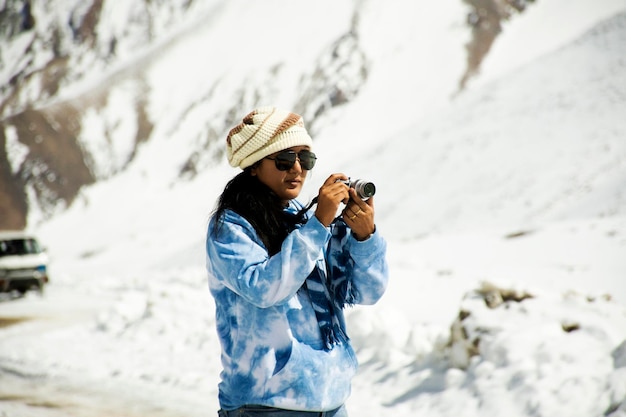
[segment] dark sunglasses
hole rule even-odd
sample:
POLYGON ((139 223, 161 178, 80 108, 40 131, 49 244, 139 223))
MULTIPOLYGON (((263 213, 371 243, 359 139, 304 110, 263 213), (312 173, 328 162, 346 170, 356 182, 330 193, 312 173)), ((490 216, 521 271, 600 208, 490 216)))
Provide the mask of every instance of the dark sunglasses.
POLYGON ((277 169, 281 171, 286 171, 292 168, 298 159, 303 170, 311 170, 315 166, 316 160, 316 155, 312 152, 307 150, 303 150, 297 153, 291 150, 284 150, 275 155, 273 158, 267 156, 266 158, 274 161, 277 169))

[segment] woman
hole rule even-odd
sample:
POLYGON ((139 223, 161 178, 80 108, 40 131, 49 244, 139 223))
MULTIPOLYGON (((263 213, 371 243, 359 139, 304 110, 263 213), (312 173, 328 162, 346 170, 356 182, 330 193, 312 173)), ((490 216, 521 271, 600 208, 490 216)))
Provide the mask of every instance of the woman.
POLYGON ((228 133, 227 154, 230 165, 244 169, 226 185, 209 225, 206 245, 209 286, 216 303, 216 325, 221 344, 223 369, 219 386, 220 416, 347 416, 344 406, 357 365, 356 357, 346 332, 342 309, 348 304, 374 304, 383 295, 387 282, 386 243, 375 229, 373 197, 364 202, 355 191, 339 180, 348 180, 344 174, 332 174, 320 188, 315 210, 310 212, 297 201, 308 172, 315 165, 316 157, 311 151, 312 142, 299 115, 272 107, 264 107, 253 111, 228 133), (345 204, 341 216, 335 218, 341 204, 345 204))

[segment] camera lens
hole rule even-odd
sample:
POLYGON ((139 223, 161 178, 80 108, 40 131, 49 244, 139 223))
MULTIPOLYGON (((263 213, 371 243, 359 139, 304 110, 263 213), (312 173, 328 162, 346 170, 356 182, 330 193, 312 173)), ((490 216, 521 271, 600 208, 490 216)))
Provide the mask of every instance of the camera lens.
POLYGON ((360 198, 365 200, 374 195, 376 190, 375 185, 371 182, 366 181, 362 180, 356 180, 353 185, 360 198))
POLYGON ((366 200, 371 197, 375 194, 376 190, 374 183, 365 180, 359 179, 353 181, 349 179, 347 180, 336 180, 341 182, 354 189, 361 199, 366 200))
POLYGON ((361 194, 366 197, 370 197, 374 195, 376 190, 375 185, 371 182, 366 182, 362 187, 361 194))

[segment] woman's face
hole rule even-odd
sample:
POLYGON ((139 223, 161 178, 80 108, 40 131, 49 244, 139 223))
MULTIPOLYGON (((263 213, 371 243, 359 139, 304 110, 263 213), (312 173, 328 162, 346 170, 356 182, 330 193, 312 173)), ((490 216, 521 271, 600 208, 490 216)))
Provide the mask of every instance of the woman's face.
MULTIPOLYGON (((277 153, 268 156, 260 161, 260 164, 252 169, 251 174, 258 177, 261 182, 266 185, 279 196, 280 199, 286 202, 297 197, 300 193, 308 171, 303 169, 298 158, 290 169, 283 171, 277 169, 275 161, 271 159, 275 157, 277 153)), ((286 149, 298 153, 303 150, 309 150, 309 146, 297 146, 286 149)))

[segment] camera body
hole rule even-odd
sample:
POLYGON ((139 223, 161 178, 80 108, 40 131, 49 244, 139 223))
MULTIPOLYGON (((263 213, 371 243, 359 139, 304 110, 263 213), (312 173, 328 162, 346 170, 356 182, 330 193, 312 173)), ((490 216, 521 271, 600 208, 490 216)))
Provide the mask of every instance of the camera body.
POLYGON ((361 199, 365 201, 374 195, 376 190, 374 183, 361 179, 357 179, 353 180, 349 178, 348 180, 337 180, 340 182, 345 183, 349 188, 354 188, 357 193, 361 199))

